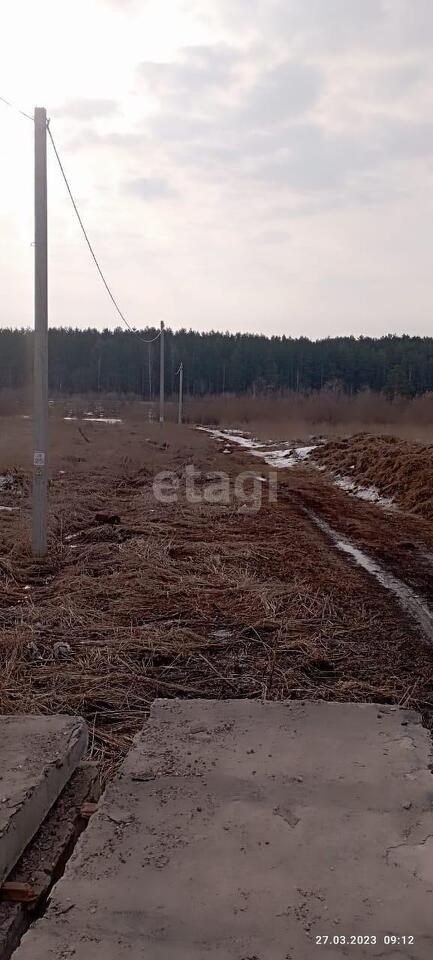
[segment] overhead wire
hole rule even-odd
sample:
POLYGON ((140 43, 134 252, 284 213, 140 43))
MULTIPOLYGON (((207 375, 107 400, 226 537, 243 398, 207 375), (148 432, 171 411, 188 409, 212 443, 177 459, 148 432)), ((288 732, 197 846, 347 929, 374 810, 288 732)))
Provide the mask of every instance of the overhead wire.
MULTIPOLYGON (((65 171, 64 167, 54 140, 50 125, 49 119, 47 122, 47 131, 64 181, 74 210, 87 245, 98 272, 106 290, 114 306, 116 311, 127 328, 133 333, 137 333, 127 320, 112 292, 97 258, 85 227, 82 219, 65 171)), ((19 108, 5 97, 0 96, 0 101, 13 110, 24 117, 34 122, 34 117, 19 108)), ((150 344, 158 340, 162 333, 159 330, 155 337, 149 339, 139 336, 138 338, 142 343, 150 344)))
POLYGON ((0 101, 2 102, 10 108, 20 114, 24 117, 34 122, 34 117, 24 111, 18 107, 12 102, 0 95, 0 101))
MULTIPOLYGON (((106 290, 118 314, 128 329, 132 332, 137 333, 127 320, 112 292, 97 258, 82 219, 75 199, 72 192, 64 167, 54 140, 49 121, 47 123, 47 131, 64 181, 74 210, 87 245, 98 272, 106 290)), ((154 342, 162 335, 160 330, 154 338, 146 339, 140 336, 140 341, 149 344, 154 342)))

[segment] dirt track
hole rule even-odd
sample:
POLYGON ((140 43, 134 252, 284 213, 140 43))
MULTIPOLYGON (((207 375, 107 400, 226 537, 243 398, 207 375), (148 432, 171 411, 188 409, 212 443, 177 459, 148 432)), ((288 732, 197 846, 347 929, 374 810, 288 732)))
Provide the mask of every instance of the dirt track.
POLYGON ((93 729, 92 755, 110 764, 126 748, 156 695, 367 700, 421 708, 428 723, 433 719, 433 649, 415 621, 376 580, 339 552, 305 513, 311 509, 428 597, 433 597, 433 567, 426 554, 433 553, 433 525, 413 517, 383 512, 379 507, 354 500, 306 466, 280 472, 278 502, 268 504, 265 483, 262 509, 256 514, 243 513, 238 504, 187 503, 183 483, 185 466, 192 462, 203 472, 197 488, 210 499, 209 470, 225 470, 233 480, 246 465, 265 478, 267 469, 241 451, 225 457, 210 438, 187 429, 153 426, 88 424, 86 442, 73 424, 53 426, 50 557, 36 565, 28 554, 29 498, 29 424, 9 426, 10 440, 2 432, 0 474, 17 467, 18 492, 1 492, 0 503, 19 505, 19 512, 0 514, 0 702, 2 712, 82 712, 93 729), (169 506, 156 502, 152 490, 153 475, 160 470, 175 470, 180 480, 179 501, 169 506))

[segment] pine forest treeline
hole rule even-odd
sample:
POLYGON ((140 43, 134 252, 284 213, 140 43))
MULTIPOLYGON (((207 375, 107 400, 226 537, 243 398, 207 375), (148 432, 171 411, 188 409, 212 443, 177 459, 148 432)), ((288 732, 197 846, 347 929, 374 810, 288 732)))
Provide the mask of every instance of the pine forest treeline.
MULTIPOLYGON (((166 384, 168 393, 176 391, 176 371, 183 360, 185 392, 190 395, 260 393, 290 390, 309 392, 327 386, 336 386, 350 394, 367 388, 390 395, 414 396, 433 390, 433 338, 389 335, 378 339, 363 337, 338 337, 315 341, 306 338, 268 337, 250 334, 202 333, 184 330, 166 332, 166 384)), ((127 394, 148 398, 156 395, 159 384, 159 343, 147 344, 140 339, 154 337, 158 330, 149 328, 141 332, 54 328, 49 331, 49 387, 51 395, 98 392, 127 394)), ((31 382, 32 350, 32 331, 0 328, 0 389, 23 389, 31 382)))

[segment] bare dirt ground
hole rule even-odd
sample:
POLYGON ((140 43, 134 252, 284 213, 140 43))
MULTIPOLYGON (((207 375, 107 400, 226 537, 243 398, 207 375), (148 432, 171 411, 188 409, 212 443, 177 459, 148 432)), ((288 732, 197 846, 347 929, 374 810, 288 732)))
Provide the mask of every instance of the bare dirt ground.
POLYGON ((0 506, 19 508, 0 512, 0 708, 2 712, 73 712, 85 716, 91 729, 91 753, 108 774, 142 723, 155 696, 287 699, 359 700, 399 704, 421 710, 428 725, 433 725, 433 675, 432 642, 409 612, 369 574, 340 552, 309 516, 313 512, 362 547, 429 601, 433 596, 433 522, 411 514, 384 512, 379 506, 358 501, 333 486, 327 477, 307 465, 280 472, 277 502, 268 502, 268 482, 262 482, 262 507, 251 514, 233 496, 227 504, 212 503, 212 470, 226 471, 232 483, 246 465, 265 479, 269 470, 247 451, 236 450, 228 457, 209 436, 187 427, 133 422, 115 424, 51 421, 50 546, 48 559, 36 563, 29 552, 31 425, 27 419, 0 418, 0 475, 10 478, 0 489, 0 506), (175 471, 180 483, 177 502, 165 505, 154 498, 153 477, 162 470, 175 471), (189 503, 185 494, 185 468, 192 462, 202 474, 197 484, 201 502, 189 503))

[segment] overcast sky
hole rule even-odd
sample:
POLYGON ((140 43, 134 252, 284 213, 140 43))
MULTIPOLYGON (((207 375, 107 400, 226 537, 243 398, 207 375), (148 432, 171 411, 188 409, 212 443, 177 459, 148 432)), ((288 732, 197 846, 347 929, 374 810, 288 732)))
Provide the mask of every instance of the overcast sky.
MULTIPOLYGON (((35 104, 47 107, 60 153, 96 251, 130 324, 139 327, 163 320, 173 327, 212 328, 317 337, 342 334, 433 333, 433 0, 73 0, 16 0, 4 6, 0 48, 0 94, 32 112, 35 104)), ((33 124, 0 105, 0 326, 27 326, 33 323, 33 124)), ((50 325, 114 327, 120 324, 89 257, 54 160, 49 156, 49 233, 50 325)))

